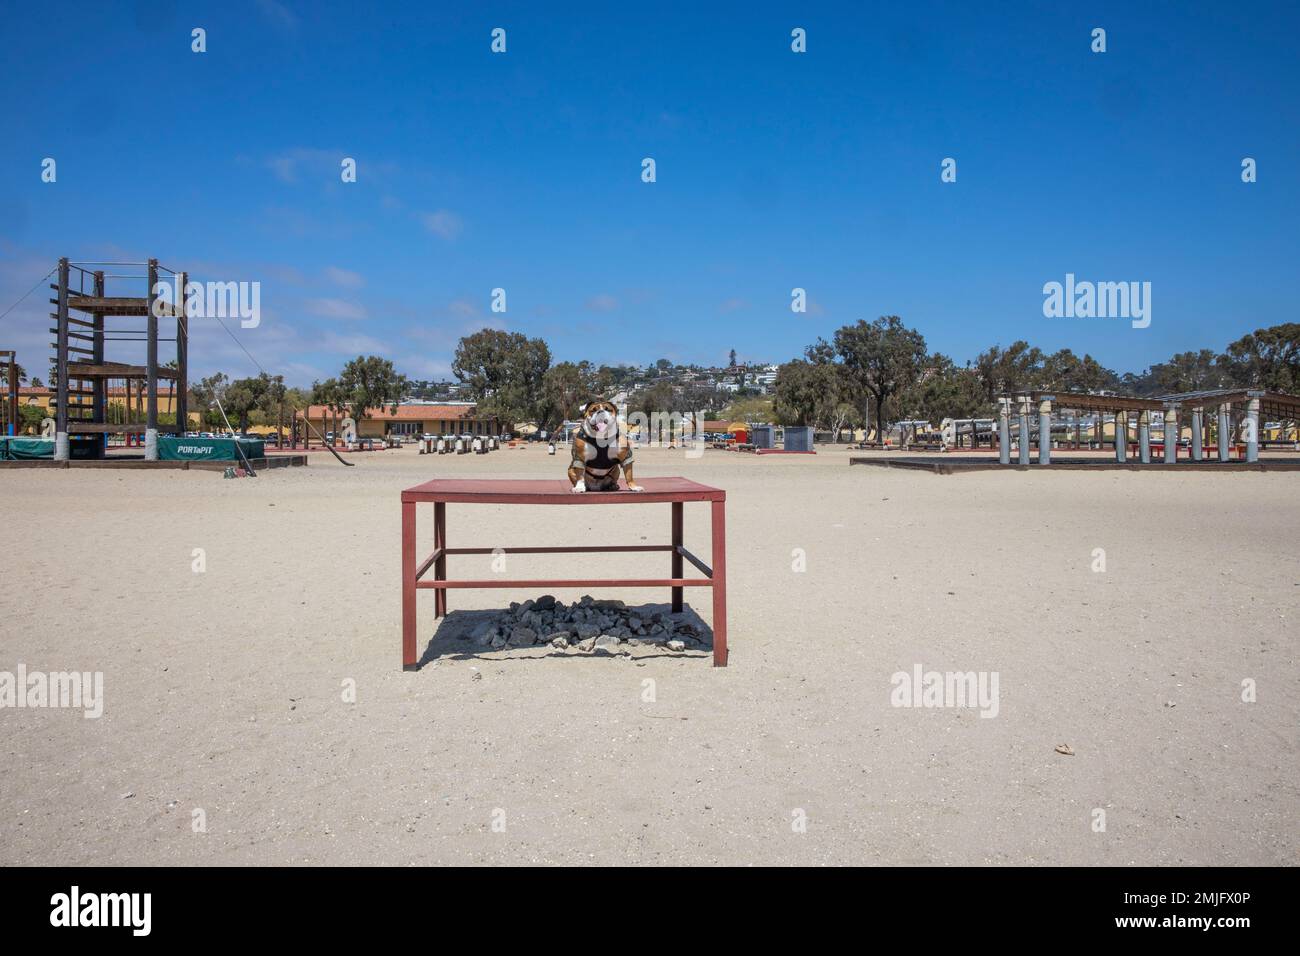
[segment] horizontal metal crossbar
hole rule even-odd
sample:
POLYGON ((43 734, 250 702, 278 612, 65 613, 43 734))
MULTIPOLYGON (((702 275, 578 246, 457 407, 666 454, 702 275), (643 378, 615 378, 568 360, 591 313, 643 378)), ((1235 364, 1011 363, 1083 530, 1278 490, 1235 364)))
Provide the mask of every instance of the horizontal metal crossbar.
POLYGON ((702 586, 712 583, 713 570, 683 546, 665 545, 621 545, 617 546, 559 546, 537 547, 459 548, 437 548, 417 567, 415 575, 418 587, 507 587, 520 586, 563 586, 562 582, 531 581, 449 582, 426 583, 419 581, 439 559, 451 555, 526 554, 663 552, 676 552, 689 561, 706 576, 705 582, 694 579, 664 579, 646 580, 640 583, 624 580, 566 582, 572 586, 594 586, 599 584, 633 586, 685 586, 702 586))
POLYGON ((491 588, 499 589, 520 588, 558 588, 621 587, 712 587, 714 583, 711 579, 668 578, 664 579, 575 579, 569 580, 551 579, 503 580, 448 580, 416 581, 416 587, 420 589, 440 589, 491 588))

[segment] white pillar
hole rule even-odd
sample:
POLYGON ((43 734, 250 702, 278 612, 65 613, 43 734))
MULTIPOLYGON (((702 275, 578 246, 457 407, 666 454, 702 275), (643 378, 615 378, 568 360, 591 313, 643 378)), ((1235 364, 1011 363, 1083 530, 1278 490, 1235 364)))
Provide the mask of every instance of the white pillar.
POLYGON ((1051 456, 1051 416, 1052 396, 1044 396, 1039 402, 1039 439, 1038 446, 1039 450, 1038 463, 1044 465, 1050 464, 1051 456))
POLYGON ((1192 408, 1191 421, 1191 459, 1198 462, 1203 460, 1203 436, 1204 432, 1203 415, 1203 410, 1200 406, 1192 408))
POLYGON ((1180 434, 1177 409, 1173 408, 1167 408, 1164 413, 1164 463, 1169 464, 1175 464, 1180 434))
POLYGON ((1140 460, 1142 464, 1149 464, 1151 460, 1150 449, 1150 416, 1148 410, 1141 410, 1139 414, 1138 428, 1139 432, 1139 448, 1140 460))
POLYGON ((55 440, 54 459, 64 461, 69 460, 70 454, 70 450, 69 437, 67 432, 57 432, 55 440))
POLYGON ((1217 437, 1218 457, 1220 462, 1228 462, 1230 458, 1231 418, 1231 406, 1227 403, 1221 403, 1218 408, 1218 433, 1217 437))
POLYGON ((1256 397, 1248 398, 1246 424, 1246 462, 1258 462, 1260 414, 1260 399, 1256 397))
POLYGON ((1126 461, 1127 455, 1127 444, 1128 432, 1126 411, 1120 411, 1116 413, 1114 424, 1115 440, 1115 457, 1117 462, 1122 463, 1126 461))
POLYGON ((1028 415, 1030 400, 1029 396, 1022 396, 1019 401, 1018 420, 1019 445, 1018 452, 1018 463, 1023 466, 1030 465, 1030 432, 1028 415))
POLYGON ((1003 398, 999 400, 999 463, 1007 466, 1010 462, 1010 454, 1009 399, 1003 398))

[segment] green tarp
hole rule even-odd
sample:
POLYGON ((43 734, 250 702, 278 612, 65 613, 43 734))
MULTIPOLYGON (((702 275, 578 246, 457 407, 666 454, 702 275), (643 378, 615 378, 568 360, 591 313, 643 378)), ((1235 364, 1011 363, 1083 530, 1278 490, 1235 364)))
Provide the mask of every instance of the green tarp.
POLYGON ((52 459, 54 455, 55 441, 51 439, 15 437, 8 439, 6 443, 6 457, 11 460, 52 459))
MULTIPOLYGON (((25 460, 54 459, 55 439, 18 436, 2 436, 0 440, 0 460, 25 460)), ((71 458, 81 460, 95 457, 96 451, 102 443, 102 439, 94 438, 71 437, 69 444, 69 454, 71 458)))
POLYGON ((264 457, 264 441, 256 439, 238 439, 227 437, 206 438, 169 436, 158 436, 158 455, 160 460, 172 461, 195 460, 240 461, 240 456, 236 449, 236 441, 242 448, 244 457, 251 459, 264 457))

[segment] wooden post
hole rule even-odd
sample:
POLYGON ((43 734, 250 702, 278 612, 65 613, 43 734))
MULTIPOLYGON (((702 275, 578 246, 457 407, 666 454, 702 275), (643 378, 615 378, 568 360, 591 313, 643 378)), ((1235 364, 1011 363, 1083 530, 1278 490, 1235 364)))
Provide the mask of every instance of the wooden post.
MULTIPOLYGON (((684 508, 682 502, 672 502, 671 507, 671 532, 673 549, 671 563, 671 577, 676 580, 683 577, 683 557, 679 550, 683 545, 684 508)), ((671 592, 671 609, 674 614, 682 612, 683 592, 683 587, 672 587, 671 592)))
POLYGON ((146 371, 146 415, 145 456, 146 460, 157 460, 158 454, 157 444, 158 412, 157 402, 158 358, 158 320, 155 310, 156 299, 155 288, 157 283, 158 265, 157 259, 150 258, 148 262, 148 280, 146 328, 147 348, 146 371))
POLYGON ((177 317, 176 342, 177 376, 174 385, 176 392, 175 406, 177 434, 184 434, 188 429, 188 316, 186 310, 186 287, 188 283, 188 273, 182 272, 177 276, 176 301, 177 317))
MULTIPOLYGON (((102 377, 94 378, 92 401, 93 405, 92 420, 98 423, 107 423, 107 402, 108 380, 102 377)), ((93 341, 92 346, 93 362, 98 365, 104 364, 105 356, 105 318, 103 312, 94 312, 92 316, 93 326, 92 335, 93 341)), ((104 272, 100 270, 94 273, 94 293, 97 298, 102 298, 105 294, 105 285, 104 272)), ((107 452, 109 436, 105 433, 98 437, 102 455, 107 452)))
POLYGON ((0 352, 0 356, 8 356, 6 371, 6 381, 7 393, 5 402, 7 420, 6 433, 11 436, 18 435, 18 391, 19 387, 17 375, 16 353, 12 351, 0 352))
POLYGON ((711 501, 711 510, 713 594, 713 663, 715 667, 726 666, 728 662, 727 639, 726 560, 725 531, 725 499, 711 501))
POLYGON ((56 441, 54 454, 55 460, 67 460, 69 456, 68 431, 68 334, 69 259, 64 257, 59 260, 57 317, 56 368, 57 379, 56 388, 56 441))
POLYGON ((401 564, 403 637, 402 644, 404 669, 417 669, 417 646, 416 531, 416 502, 402 501, 402 549, 401 564))
MULTIPOLYGON (((434 580, 446 581, 446 502, 439 501, 434 504, 435 516, 435 549, 441 552, 434 565, 434 580)), ((435 617, 442 617, 447 615, 447 593, 446 588, 435 590, 435 617)))

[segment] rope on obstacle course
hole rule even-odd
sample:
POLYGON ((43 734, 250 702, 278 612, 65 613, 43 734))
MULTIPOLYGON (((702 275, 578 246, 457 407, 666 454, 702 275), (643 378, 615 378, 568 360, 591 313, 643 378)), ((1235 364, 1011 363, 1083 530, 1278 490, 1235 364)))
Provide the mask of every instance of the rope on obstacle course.
MULTIPOLYGON (((262 373, 267 374, 265 369, 248 351, 240 341, 226 325, 219 316, 212 316, 249 359, 262 373)), ((308 429, 315 433, 322 443, 334 456, 342 464, 349 467, 355 466, 355 462, 350 462, 346 460, 327 442, 322 434, 312 426, 308 417, 304 414, 304 421, 308 429)))
POLYGON ((45 274, 32 288, 9 307, 4 313, 0 313, 0 319, 4 318, 11 312, 57 270, 57 266, 45 274))

